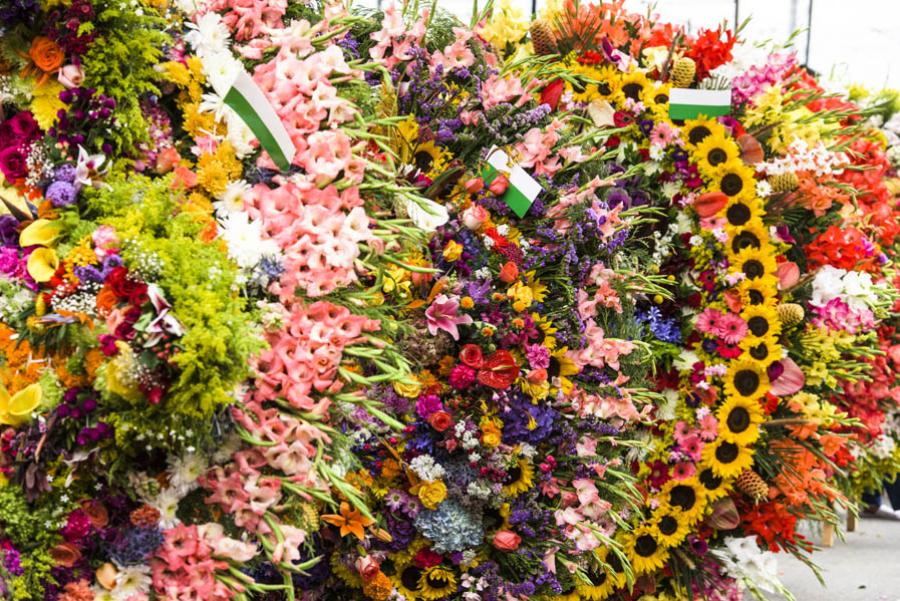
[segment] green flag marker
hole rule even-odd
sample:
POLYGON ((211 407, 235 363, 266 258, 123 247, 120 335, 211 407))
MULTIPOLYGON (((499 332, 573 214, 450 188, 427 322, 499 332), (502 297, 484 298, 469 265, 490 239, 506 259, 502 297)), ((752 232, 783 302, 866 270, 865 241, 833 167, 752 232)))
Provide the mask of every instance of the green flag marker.
POLYGON ((224 97, 224 102, 237 113, 253 133, 278 167, 283 171, 288 171, 296 150, 285 127, 266 97, 247 72, 242 69, 224 97))
POLYGON ((694 119, 702 115, 709 117, 715 117, 729 114, 731 110, 731 90, 709 90, 678 88, 671 88, 669 95, 669 115, 671 119, 676 120, 694 119))
POLYGON ((506 175, 509 181, 509 186, 502 199, 519 218, 524 217, 535 199, 542 190, 541 185, 521 167, 517 165, 510 168, 509 163, 509 156, 503 150, 492 148, 489 152, 486 166, 481 175, 488 186, 501 173, 506 175))

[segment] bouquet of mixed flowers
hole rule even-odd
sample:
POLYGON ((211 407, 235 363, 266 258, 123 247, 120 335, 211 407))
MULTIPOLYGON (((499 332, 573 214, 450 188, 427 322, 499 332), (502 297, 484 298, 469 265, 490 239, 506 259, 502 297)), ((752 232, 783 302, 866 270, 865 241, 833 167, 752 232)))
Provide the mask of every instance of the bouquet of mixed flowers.
POLYGON ((611 3, 554 2, 532 21, 502 1, 479 12, 468 26, 438 9, 407 5, 368 12, 333 2, 207 0, 197 3, 91 0, 58 3, 2 2, 0 279, 0 597, 14 599, 464 599, 739 599, 744 592, 780 591, 772 553, 784 549, 805 557, 814 546, 797 531, 800 519, 826 520, 898 470, 898 311, 895 95, 828 94, 786 49, 756 56, 727 28, 690 33, 611 3))

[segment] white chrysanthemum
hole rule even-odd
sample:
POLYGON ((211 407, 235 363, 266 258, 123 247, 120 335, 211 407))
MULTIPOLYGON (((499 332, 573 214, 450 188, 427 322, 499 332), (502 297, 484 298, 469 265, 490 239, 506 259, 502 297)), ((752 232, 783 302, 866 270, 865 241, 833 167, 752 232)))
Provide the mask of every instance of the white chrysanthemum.
POLYGON ((148 504, 160 513, 160 518, 159 523, 161 527, 167 529, 175 526, 181 522, 177 516, 178 507, 183 495, 178 489, 171 487, 163 490, 154 498, 149 500, 148 504))
POLYGON ((208 468, 208 464, 206 458, 196 453, 188 453, 180 457, 170 458, 169 465, 170 482, 172 486, 183 489, 192 490, 197 487, 197 479, 206 472, 208 468))
POLYGON ((825 265, 817 272, 812 284, 813 290, 811 300, 813 305, 823 306, 833 299, 841 296, 844 290, 844 285, 842 278, 847 272, 846 270, 837 268, 830 265, 825 265))
POLYGON ((739 581, 767 592, 774 592, 783 588, 778 577, 778 566, 774 553, 767 551, 762 551, 758 545, 754 536, 740 538, 732 537, 725 539, 725 549, 714 551, 723 561, 727 571, 739 581))
POLYGON ((201 57, 204 73, 212 87, 218 95, 224 98, 228 92, 238 75, 243 69, 241 63, 228 52, 221 52, 204 57, 201 57))
POLYGON ((185 37, 202 60, 215 55, 228 52, 230 37, 228 29, 218 14, 214 12, 208 12, 199 18, 196 23, 187 25, 190 30, 185 37))
POLYGON ((151 583, 150 567, 147 565, 136 565, 134 566, 120 567, 116 576, 116 585, 111 592, 113 601, 128 601, 132 596, 139 595, 149 595, 151 583))
POLYGON ((445 470, 440 464, 436 463, 430 455, 419 455, 410 462, 410 467, 417 475, 421 479, 427 481, 433 481, 441 479, 445 474, 445 470))
POLYGON ((262 224, 258 221, 251 220, 248 213, 241 211, 227 213, 219 219, 220 227, 220 237, 227 243, 229 256, 243 269, 253 269, 265 256, 278 256, 281 251, 275 241, 262 238, 262 224))

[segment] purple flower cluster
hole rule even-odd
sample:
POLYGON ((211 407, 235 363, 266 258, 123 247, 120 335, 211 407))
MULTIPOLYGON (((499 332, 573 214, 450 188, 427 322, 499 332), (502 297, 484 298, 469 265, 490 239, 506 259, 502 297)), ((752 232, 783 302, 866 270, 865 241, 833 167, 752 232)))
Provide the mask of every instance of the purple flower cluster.
POLYGON ((48 130, 48 134, 56 138, 60 143, 76 146, 82 146, 90 150, 100 150, 106 154, 112 153, 112 145, 105 140, 105 136, 112 129, 116 120, 112 111, 117 107, 116 99, 99 93, 93 88, 75 88, 62 90, 59 97, 68 107, 58 111, 58 123, 48 130))
POLYGON ((52 205, 57 208, 71 205, 76 201, 79 187, 76 181, 76 170, 72 165, 67 164, 57 167, 54 173, 54 179, 45 190, 45 198, 51 201, 52 205))

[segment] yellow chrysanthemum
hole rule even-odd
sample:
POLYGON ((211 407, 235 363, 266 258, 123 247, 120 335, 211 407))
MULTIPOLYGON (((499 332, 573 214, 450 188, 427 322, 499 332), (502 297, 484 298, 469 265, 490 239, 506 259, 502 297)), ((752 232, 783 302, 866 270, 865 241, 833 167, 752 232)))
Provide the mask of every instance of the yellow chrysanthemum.
POLYGON ((719 424, 718 428, 719 438, 736 444, 745 446, 753 444, 760 436, 760 425, 763 420, 763 412, 757 400, 750 400, 733 397, 726 400, 718 409, 716 415, 719 424))
POLYGON ((30 109, 36 121, 42 129, 46 130, 56 124, 58 117, 58 111, 66 106, 64 102, 59 98, 59 94, 63 90, 63 86, 54 80, 48 80, 43 85, 33 88, 33 94, 30 109))

